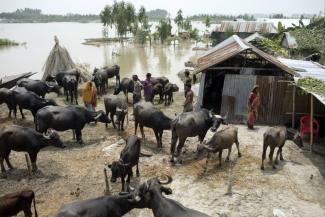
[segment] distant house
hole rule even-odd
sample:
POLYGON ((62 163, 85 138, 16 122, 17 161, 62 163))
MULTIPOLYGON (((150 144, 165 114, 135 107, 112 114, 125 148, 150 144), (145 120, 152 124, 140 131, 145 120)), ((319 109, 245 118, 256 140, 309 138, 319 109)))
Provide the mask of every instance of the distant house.
POLYGON ((256 21, 222 21, 220 25, 216 27, 216 28, 212 33, 212 39, 217 43, 218 43, 226 39, 233 34, 235 34, 241 38, 246 38, 251 35, 257 32, 267 34, 265 33, 271 34, 275 34, 279 32, 272 22, 256 21))
POLYGON ((285 101, 285 97, 288 85, 288 81, 292 81, 295 74, 294 70, 284 64, 274 57, 260 50, 247 42, 236 35, 233 35, 210 50, 198 59, 196 72, 202 72, 197 104, 197 108, 201 107, 214 110, 218 114, 224 114, 228 113, 228 121, 232 123, 245 123, 247 115, 247 98, 251 90, 255 84, 260 85, 261 103, 259 114, 258 123, 263 124, 278 124, 286 122, 286 111, 287 105, 285 101))
POLYGON ((290 49, 294 49, 298 47, 298 45, 294 36, 293 36, 288 32, 284 32, 284 34, 281 41, 281 45, 283 48, 290 49))

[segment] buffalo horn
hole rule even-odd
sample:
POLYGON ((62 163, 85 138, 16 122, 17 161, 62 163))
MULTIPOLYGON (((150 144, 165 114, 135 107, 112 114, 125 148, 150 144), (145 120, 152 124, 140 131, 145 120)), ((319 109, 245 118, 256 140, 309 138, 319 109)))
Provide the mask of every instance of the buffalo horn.
POLYGON ((50 139, 50 135, 48 135, 48 134, 44 132, 43 135, 44 138, 46 139, 50 139))
POLYGON ((97 120, 102 114, 103 113, 98 113, 94 119, 97 120))
POLYGON ((158 178, 158 180, 159 184, 164 185, 170 184, 173 180, 171 176, 167 175, 164 175, 168 178, 166 182, 165 180, 165 182, 161 180, 158 178))

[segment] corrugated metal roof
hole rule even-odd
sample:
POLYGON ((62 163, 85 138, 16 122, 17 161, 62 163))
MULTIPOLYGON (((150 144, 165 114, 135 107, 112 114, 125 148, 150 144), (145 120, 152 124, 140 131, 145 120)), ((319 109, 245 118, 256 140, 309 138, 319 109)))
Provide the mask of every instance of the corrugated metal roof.
POLYGON ((252 32, 271 33, 278 33, 278 31, 277 29, 272 22, 268 22, 250 21, 222 21, 220 27, 216 27, 215 32, 226 32, 230 30, 231 28, 234 32, 238 33, 239 32, 245 32, 247 33, 252 32))
POLYGON ((258 55, 264 59, 270 62, 279 68, 288 73, 292 75, 295 75, 294 71, 282 63, 274 57, 260 50, 254 46, 246 42, 235 34, 224 41, 220 43, 210 50, 206 52, 203 56, 198 59, 198 63, 197 65, 196 72, 200 72, 211 67, 220 63, 240 53, 247 50, 251 50, 258 55))
POLYGON ((289 32, 285 32, 284 34, 281 42, 282 46, 288 49, 293 49, 298 47, 298 43, 296 41, 295 37, 290 34, 289 32))
POLYGON ((264 37, 257 32, 249 36, 244 39, 246 42, 250 42, 257 39, 262 39, 266 38, 264 37))

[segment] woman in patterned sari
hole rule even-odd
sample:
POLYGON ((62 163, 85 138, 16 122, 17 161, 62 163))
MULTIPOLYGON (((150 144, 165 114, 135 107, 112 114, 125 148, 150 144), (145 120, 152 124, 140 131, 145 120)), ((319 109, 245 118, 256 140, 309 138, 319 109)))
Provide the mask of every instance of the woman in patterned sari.
POLYGON ((260 96, 258 91, 259 87, 258 85, 255 85, 253 89, 250 93, 248 100, 247 106, 248 108, 248 112, 247 127, 250 129, 254 129, 254 125, 257 119, 258 115, 258 110, 260 103, 260 96))

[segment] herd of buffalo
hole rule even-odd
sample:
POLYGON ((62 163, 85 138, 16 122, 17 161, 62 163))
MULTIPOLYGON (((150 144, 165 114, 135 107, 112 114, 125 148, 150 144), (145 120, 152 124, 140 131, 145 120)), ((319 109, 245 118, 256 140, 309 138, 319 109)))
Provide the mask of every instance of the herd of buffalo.
MULTIPOLYGON (((190 112, 181 113, 173 119, 167 116, 150 102, 140 101, 134 105, 133 110, 135 129, 134 135, 127 138, 126 145, 120 154, 120 158, 107 166, 112 171, 111 182, 115 182, 120 177, 122 185, 121 193, 116 196, 105 196, 87 200, 74 202, 63 206, 57 213, 56 217, 119 217, 135 208, 151 208, 155 217, 207 217, 208 215, 185 207, 177 201, 167 198, 163 194, 172 194, 172 190, 164 185, 172 183, 172 178, 168 176, 163 180, 157 177, 148 180, 138 186, 133 187, 129 184, 133 174, 132 168, 136 166, 136 175, 140 177, 139 162, 139 156, 151 156, 141 153, 141 139, 136 136, 138 125, 143 139, 145 139, 144 126, 153 129, 156 138, 158 150, 162 149, 163 143, 163 134, 164 130, 170 130, 172 135, 170 151, 172 163, 181 163, 180 155, 185 142, 188 137, 198 137, 200 143, 197 148, 197 154, 207 153, 206 170, 208 165, 208 160, 211 153, 219 153, 219 162, 221 166, 222 153, 224 149, 228 149, 227 162, 234 142, 238 151, 238 157, 241 157, 238 139, 238 129, 233 126, 227 126, 223 130, 217 131, 220 125, 227 125, 227 117, 223 117, 203 108, 190 112), (209 129, 215 133, 208 141, 203 141, 209 129)), ((58 106, 54 100, 45 98, 46 93, 53 92, 59 94, 62 87, 67 101, 78 103, 78 86, 80 82, 80 72, 76 69, 58 73, 57 75, 48 77, 47 81, 24 79, 17 82, 17 86, 10 89, 0 88, 0 104, 5 103, 9 110, 9 118, 13 110, 16 119, 18 105, 21 115, 25 119, 22 109, 30 110, 34 118, 35 129, 14 125, 5 127, 0 129, 0 154, 1 178, 7 178, 4 160, 10 170, 14 168, 10 162, 9 157, 11 151, 28 152, 34 173, 38 169, 36 162, 38 153, 43 147, 52 146, 60 148, 66 148, 57 131, 72 130, 74 138, 82 145, 82 130, 87 123, 94 122, 105 123, 107 128, 109 123, 120 131, 124 131, 124 121, 128 116, 128 105, 127 94, 133 91, 133 80, 129 78, 124 78, 120 82, 119 65, 108 68, 94 69, 93 79, 99 94, 103 96, 105 111, 91 111, 79 105, 58 106), (116 76, 116 86, 113 95, 109 94, 105 95, 108 87, 108 79, 116 76), (119 92, 123 92, 126 97, 117 96, 119 92)), ((267 148, 270 147, 269 159, 274 170, 279 158, 283 161, 282 150, 286 140, 292 140, 297 146, 302 147, 302 139, 297 131, 283 127, 271 127, 264 133, 264 139, 261 169, 264 169, 264 162, 267 148), (273 160, 274 148, 278 148, 275 159, 273 160)), ((26 217, 32 217, 31 205, 34 201, 34 215, 37 216, 34 191, 29 190, 22 191, 9 194, 0 197, 0 217, 7 217, 15 215, 22 210, 26 217)), ((173 100, 173 93, 179 90, 177 85, 170 83, 166 77, 155 77, 153 81, 154 94, 159 95, 159 103, 165 101, 165 105, 169 105, 173 100)))

